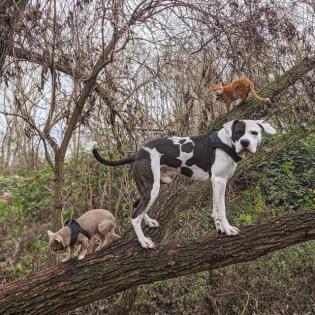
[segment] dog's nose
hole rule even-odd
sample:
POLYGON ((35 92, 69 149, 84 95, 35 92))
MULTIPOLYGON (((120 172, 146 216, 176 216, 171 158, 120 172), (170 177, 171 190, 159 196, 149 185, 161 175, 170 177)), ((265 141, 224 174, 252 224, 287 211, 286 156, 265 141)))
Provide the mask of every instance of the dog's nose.
POLYGON ((249 146, 250 142, 249 140, 244 140, 246 139, 242 140, 241 139, 240 144, 245 148, 247 148, 249 146))

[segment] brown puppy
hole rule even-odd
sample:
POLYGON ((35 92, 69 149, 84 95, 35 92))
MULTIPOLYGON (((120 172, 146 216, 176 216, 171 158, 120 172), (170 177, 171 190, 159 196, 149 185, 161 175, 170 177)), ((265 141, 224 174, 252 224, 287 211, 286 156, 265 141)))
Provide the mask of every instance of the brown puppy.
POLYGON ((114 232, 117 226, 115 218, 110 211, 102 209, 94 209, 86 212, 76 220, 84 231, 88 233, 90 239, 81 233, 79 233, 76 242, 70 247, 71 239, 71 230, 69 226, 65 226, 56 232, 54 233, 48 230, 49 240, 49 248, 55 252, 67 250, 68 256, 62 261, 66 261, 75 255, 74 250, 75 245, 81 245, 80 252, 78 255, 78 260, 83 259, 86 255, 89 243, 93 243, 94 236, 97 236, 101 241, 96 250, 100 249, 114 240, 121 237, 114 232))
POLYGON ((254 83, 249 79, 245 77, 237 79, 226 85, 221 84, 211 84, 211 87, 218 100, 223 101, 226 105, 227 111, 233 110, 233 103, 235 100, 235 106, 239 105, 244 102, 250 92, 257 100, 267 103, 271 101, 270 98, 264 98, 259 96, 256 92, 254 87, 254 83))

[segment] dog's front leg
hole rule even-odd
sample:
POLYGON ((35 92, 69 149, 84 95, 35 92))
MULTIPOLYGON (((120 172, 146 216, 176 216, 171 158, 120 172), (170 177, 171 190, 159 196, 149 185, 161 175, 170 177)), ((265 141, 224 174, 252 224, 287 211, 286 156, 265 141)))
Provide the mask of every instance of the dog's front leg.
POLYGON ((219 177, 214 177, 213 179, 212 177, 213 195, 213 204, 214 202, 213 214, 217 231, 224 232, 228 235, 235 235, 239 234, 239 229, 230 225, 226 217, 225 200, 225 192, 227 180, 223 178, 219 177))
POLYGON ((81 241, 81 245, 80 252, 78 256, 78 260, 80 260, 84 259, 84 258, 87 253, 89 242, 88 238, 84 236, 83 235, 83 240, 81 241))
POLYGON ((223 228, 221 226, 217 225, 217 220, 218 216, 217 207, 216 201, 214 195, 214 185, 213 188, 213 202, 212 217, 214 221, 216 226, 216 230, 219 232, 224 232, 223 228))

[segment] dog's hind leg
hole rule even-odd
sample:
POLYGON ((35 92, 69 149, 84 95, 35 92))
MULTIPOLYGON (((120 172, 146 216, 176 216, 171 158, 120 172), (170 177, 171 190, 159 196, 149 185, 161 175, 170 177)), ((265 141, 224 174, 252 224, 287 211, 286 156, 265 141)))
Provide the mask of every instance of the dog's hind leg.
POLYGON ((143 218, 145 217, 146 222, 153 224, 158 225, 157 221, 150 218, 145 214, 150 208, 156 199, 158 195, 160 188, 160 154, 154 149, 149 149, 145 148, 140 152, 141 156, 134 164, 134 169, 133 169, 135 181, 140 194, 140 199, 131 217, 131 221, 138 239, 142 247, 147 248, 154 248, 155 246, 153 242, 150 238, 145 237, 141 228, 141 223, 143 218))
POLYGON ((105 220, 99 224, 97 229, 98 231, 98 235, 100 238, 100 242, 96 250, 97 251, 104 247, 108 244, 117 239, 121 237, 115 233, 116 225, 117 224, 113 221, 105 220))

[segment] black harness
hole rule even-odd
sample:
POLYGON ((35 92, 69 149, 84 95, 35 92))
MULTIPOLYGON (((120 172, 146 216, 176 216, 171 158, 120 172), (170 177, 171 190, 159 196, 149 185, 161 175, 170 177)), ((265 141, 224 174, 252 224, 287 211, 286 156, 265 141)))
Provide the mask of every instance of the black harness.
POLYGON ((220 149, 226 152, 236 163, 240 161, 242 158, 237 154, 234 146, 230 147, 230 146, 222 142, 220 138, 218 136, 218 130, 216 129, 211 129, 208 134, 209 135, 208 140, 208 152, 209 162, 208 164, 209 168, 208 172, 211 179, 211 168, 215 160, 215 149, 219 148, 220 149))
POLYGON ((83 234, 85 236, 89 239, 90 239, 90 236, 88 232, 83 229, 82 228, 78 222, 74 219, 69 219, 64 222, 64 226, 68 226, 70 228, 71 232, 71 237, 70 246, 74 245, 76 243, 79 233, 83 234))

